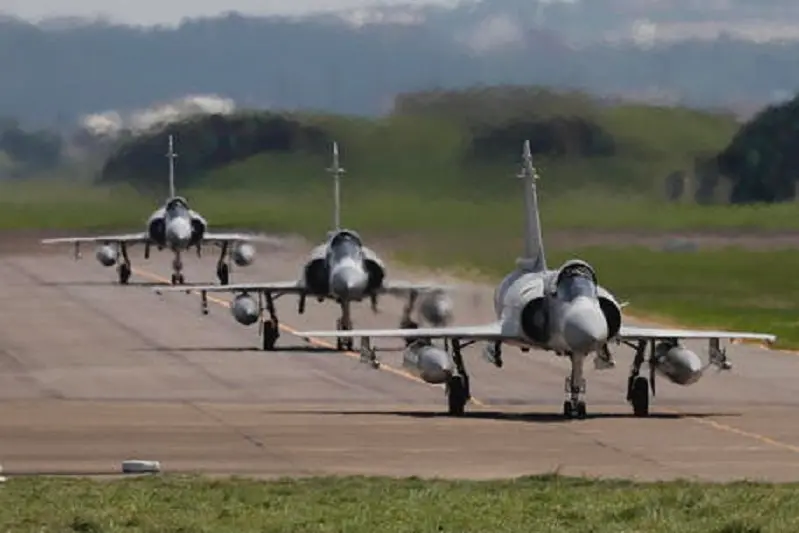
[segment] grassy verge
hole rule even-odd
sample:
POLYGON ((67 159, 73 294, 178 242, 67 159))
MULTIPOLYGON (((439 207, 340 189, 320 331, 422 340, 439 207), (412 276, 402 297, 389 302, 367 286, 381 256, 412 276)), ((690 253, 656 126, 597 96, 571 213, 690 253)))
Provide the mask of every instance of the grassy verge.
POLYGON ((717 533, 794 532, 799 518, 799 486, 744 483, 717 485, 682 482, 643 484, 621 481, 592 481, 549 476, 492 482, 462 482, 382 479, 378 478, 325 478, 268 482, 169 477, 103 482, 85 480, 17 479, 8 482, 0 493, 0 526, 6 531, 153 532, 340 532, 355 533, 442 532, 462 533, 475 532, 593 532, 644 531, 654 533, 717 533))
MULTIPOLYGON (((670 253, 627 247, 620 242, 610 247, 563 250, 550 249, 550 265, 576 255, 590 261, 597 269, 601 282, 621 298, 632 302, 629 312, 689 326, 762 331, 778 334, 780 347, 799 347, 799 254, 791 250, 775 251, 711 250, 693 253, 670 253)), ((393 238, 395 256, 406 263, 448 268, 465 267, 495 280, 507 272, 520 248, 521 213, 516 205, 490 200, 476 204, 454 198, 424 198, 409 192, 393 195, 350 195, 345 198, 344 224, 358 229, 368 239, 393 238)), ((555 229, 662 231, 713 229, 739 229, 799 228, 799 207, 790 204, 764 208, 702 208, 695 206, 648 206, 644 203, 609 203, 583 196, 571 200, 559 196, 544 205, 545 232, 555 229)), ((159 205, 158 199, 145 198, 123 188, 102 189, 54 184, 47 188, 7 184, 0 188, 0 229, 43 228, 98 230, 141 228, 145 217, 159 205)), ((202 190, 186 192, 193 205, 216 227, 247 227, 268 231, 298 233, 317 240, 332 222, 326 190, 301 190, 291 197, 202 190)))
MULTIPOLYGON (((620 196, 601 191, 583 191, 550 196, 545 189, 541 194, 542 217, 546 231, 562 229, 651 232, 676 231, 777 231, 799 230, 799 204, 700 207, 693 204, 667 204, 638 197, 620 196)), ((453 195, 420 193, 408 188, 403 190, 350 188, 345 184, 342 195, 344 224, 372 235, 419 234, 448 237, 470 232, 480 235, 519 234, 522 213, 519 194, 504 198, 489 197, 471 198, 453 195)), ((162 204, 163 197, 144 196, 125 186, 99 187, 54 181, 0 184, 0 229, 50 228, 83 229, 141 227, 150 213, 162 204)), ((332 222, 331 188, 323 176, 318 183, 287 191, 282 189, 240 190, 203 189, 180 191, 213 227, 245 227, 270 231, 286 231, 315 235, 324 234, 332 222)))
MULTIPOLYGON (((552 268, 572 257, 582 258, 594 266, 601 284, 613 292, 619 299, 632 302, 626 310, 630 314, 685 326, 773 333, 779 337, 776 346, 783 348, 799 348, 799 279, 795 274, 799 269, 799 253, 791 250, 755 251, 732 248, 679 253, 658 251, 641 247, 616 246, 550 251, 548 262, 552 268)), ((485 240, 477 248, 455 243, 416 242, 396 256, 409 264, 422 264, 447 268, 464 265, 490 279, 497 279, 509 271, 518 252, 517 243, 498 240, 485 240)))

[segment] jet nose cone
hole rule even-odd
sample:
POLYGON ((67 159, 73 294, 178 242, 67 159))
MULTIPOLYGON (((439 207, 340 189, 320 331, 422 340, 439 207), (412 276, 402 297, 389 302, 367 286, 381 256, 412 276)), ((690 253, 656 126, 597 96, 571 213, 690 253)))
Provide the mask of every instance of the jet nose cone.
POLYGON ((580 298, 571 304, 565 315, 563 332, 566 343, 571 351, 577 353, 588 353, 598 348, 600 344, 606 342, 608 332, 606 320, 597 302, 587 298, 580 298))
POLYGON ((331 277, 331 289, 334 294, 340 297, 348 299, 357 299, 361 297, 366 289, 368 278, 365 272, 361 269, 353 265, 348 265, 335 269, 331 277))
POLYGON ((166 229, 166 238, 170 243, 178 245, 186 245, 191 239, 192 231, 191 224, 186 218, 175 218, 170 221, 166 229))

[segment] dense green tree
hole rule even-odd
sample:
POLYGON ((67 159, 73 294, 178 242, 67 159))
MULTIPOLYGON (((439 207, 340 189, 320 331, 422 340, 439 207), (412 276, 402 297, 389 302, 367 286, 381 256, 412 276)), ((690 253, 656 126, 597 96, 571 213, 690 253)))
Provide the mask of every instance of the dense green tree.
POLYGON ((330 140, 326 133, 318 127, 304 124, 293 118, 267 112, 249 112, 230 115, 206 115, 171 124, 160 130, 149 134, 132 137, 121 143, 104 164, 100 177, 101 182, 115 182, 124 181, 149 189, 160 186, 163 182, 166 167, 165 152, 168 135, 174 135, 179 139, 182 185, 188 187, 205 172, 264 152, 293 153, 301 152, 320 153, 328 149, 330 140))
POLYGON ((799 178, 799 94, 787 103, 767 107, 742 126, 730 143, 717 157, 719 172, 732 181, 733 185, 730 201, 734 203, 785 201, 794 198, 797 178, 799 178))

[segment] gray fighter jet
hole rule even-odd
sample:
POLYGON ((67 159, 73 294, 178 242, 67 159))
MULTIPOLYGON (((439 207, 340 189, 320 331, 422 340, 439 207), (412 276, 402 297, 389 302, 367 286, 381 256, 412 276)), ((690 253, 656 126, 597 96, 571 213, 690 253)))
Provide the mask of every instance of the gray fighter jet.
POLYGON ((230 278, 231 260, 239 267, 251 265, 256 255, 252 242, 274 242, 274 239, 250 234, 209 232, 207 221, 198 213, 190 208, 186 199, 175 194, 174 159, 178 157, 174 150, 173 138, 170 134, 167 156, 169 160, 169 183, 170 195, 166 202, 150 216, 146 224, 146 231, 140 233, 44 239, 41 244, 54 244, 69 243, 74 245, 76 259, 80 258, 80 243, 100 244, 95 254, 97 259, 105 268, 117 265, 119 284, 127 284, 132 273, 131 262, 128 252, 128 245, 144 244, 144 258, 149 259, 151 245, 159 250, 168 249, 174 253, 171 281, 173 285, 184 284, 182 253, 195 247, 199 258, 203 244, 211 244, 221 247, 221 253, 217 265, 217 277, 222 285, 228 285, 230 278))
MULTIPOLYGON (((431 283, 415 283, 388 279, 385 264, 373 250, 366 246, 356 231, 342 228, 340 220, 340 177, 345 171, 339 164, 338 143, 332 143, 333 166, 327 170, 334 175, 334 230, 328 232, 325 242, 313 248, 297 280, 246 283, 218 286, 192 285, 190 289, 201 293, 202 314, 208 314, 207 292, 238 292, 230 307, 234 318, 243 325, 251 325, 258 321, 264 350, 273 350, 280 334, 275 300, 284 295, 297 295, 299 299, 298 313, 304 314, 307 297, 315 298, 320 302, 331 299, 341 306, 341 316, 337 321, 337 329, 342 330, 352 329, 351 304, 369 298, 373 312, 377 312, 378 296, 385 294, 408 298, 400 327, 413 327, 418 325, 411 319, 414 309, 418 310, 418 316, 432 325, 446 325, 452 317, 452 302, 446 292, 447 286, 431 283), (262 320, 265 311, 269 313, 269 320, 262 320)), ((337 339, 337 350, 352 350, 352 339, 337 339)), ((155 288, 157 293, 186 289, 178 288, 155 288)))
POLYGON ((622 304, 607 290, 599 285, 594 269, 584 261, 574 258, 553 271, 547 267, 540 227, 536 188, 536 174, 528 141, 523 146, 523 167, 520 176, 524 185, 524 254, 517 262, 516 268, 501 281, 494 294, 495 321, 483 325, 431 328, 336 331, 303 331, 295 333, 306 338, 342 337, 361 338, 360 349, 362 361, 378 366, 376 351, 370 339, 383 337, 406 338, 407 345, 402 364, 430 383, 445 383, 450 414, 461 415, 470 397, 469 380, 461 353, 462 348, 476 342, 485 342, 483 356, 498 367, 502 366, 502 344, 515 345, 526 351, 533 347, 570 358, 571 370, 565 385, 567 397, 563 405, 565 418, 586 417, 584 363, 589 354, 595 352, 597 369, 615 365, 607 346, 609 342, 624 343, 637 350, 628 381, 627 399, 637 416, 648 415, 650 382, 654 393, 654 377, 656 371, 675 383, 688 385, 696 382, 710 365, 725 369, 731 368, 719 339, 754 339, 774 342, 776 336, 756 333, 628 327, 622 321, 622 304), (680 345, 680 339, 709 339, 709 363, 705 366, 697 355, 680 345), (650 378, 639 375, 644 362, 649 364, 650 378), (432 339, 445 339, 443 350, 432 344, 432 339))

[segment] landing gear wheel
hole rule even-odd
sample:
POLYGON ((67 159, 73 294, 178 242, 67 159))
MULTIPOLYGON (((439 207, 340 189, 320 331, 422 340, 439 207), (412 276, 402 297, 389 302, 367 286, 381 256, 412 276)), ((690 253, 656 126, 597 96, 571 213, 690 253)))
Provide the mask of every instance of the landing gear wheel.
POLYGON ((127 284, 131 276, 131 269, 129 265, 123 263, 118 266, 118 270, 119 282, 121 284, 127 284))
POLYGON ((462 376, 455 376, 450 378, 447 384, 448 410, 448 414, 452 416, 463 416, 465 412, 465 406, 468 400, 467 389, 464 380, 462 376))
POLYGON ((229 266, 224 263, 219 265, 217 269, 217 274, 220 285, 229 285, 229 266))
POLYGON ((587 415, 587 411, 586 404, 584 401, 579 401, 576 406, 576 417, 581 420, 585 419, 587 415))
POLYGON ((183 274, 181 273, 173 273, 171 277, 171 281, 172 285, 181 285, 185 284, 185 279, 183 274))
POLYGON ((279 337, 279 328, 276 322, 270 321, 265 321, 263 328, 263 350, 268 351, 274 351, 276 343, 279 337))
POLYGON ((584 420, 587 416, 587 409, 585 401, 578 401, 573 404, 570 400, 566 400, 563 405, 563 414, 564 418, 569 419, 575 419, 584 420))
MULTIPOLYGON (((353 351, 354 346, 354 342, 353 338, 344 338, 340 337, 336 339, 336 349, 339 351, 353 351)), ((337 321, 337 331, 347 331, 351 329, 351 327, 344 327, 344 322, 340 317, 337 321)))
POLYGON ((336 338, 336 349, 339 351, 353 351, 354 342, 352 338, 336 338))
POLYGON ((639 375, 633 382, 630 397, 633 408, 634 416, 643 417, 648 416, 649 412, 649 384, 647 378, 639 375))

